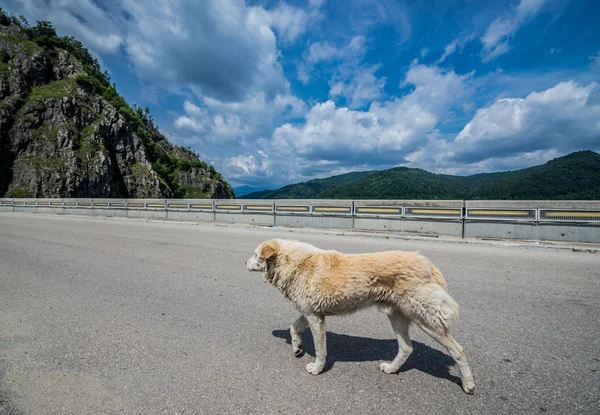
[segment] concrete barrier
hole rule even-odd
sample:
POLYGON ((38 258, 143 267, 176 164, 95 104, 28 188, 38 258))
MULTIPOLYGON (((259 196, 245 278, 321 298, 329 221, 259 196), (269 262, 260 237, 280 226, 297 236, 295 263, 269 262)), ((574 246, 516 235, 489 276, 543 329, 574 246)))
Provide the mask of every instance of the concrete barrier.
POLYGON ((8 199, 1 199, 0 202, 0 212, 14 212, 13 201, 14 200, 10 199, 6 198, 8 199))
POLYGON ((14 198, 13 201, 13 211, 16 212, 34 213, 38 213, 37 202, 36 199, 14 198))
POLYGON ((48 199, 37 199, 38 213, 49 214, 63 214, 64 212, 63 203, 63 199, 55 198, 50 198, 48 199))
POLYGON ((166 202, 166 216, 167 220, 186 221, 214 221, 213 201, 208 199, 168 199, 166 202))
POLYGON ((412 200, 275 200, 143 199, 51 199, 5 198, 0 200, 0 212, 19 212, 107 217, 120 217, 188 221, 213 221, 271 226, 348 229, 394 232, 405 232, 432 235, 446 235, 467 238, 542 240, 600 243, 600 201, 476 201, 412 200))
POLYGON ((463 231, 462 226, 463 201, 444 200, 436 201, 412 200, 355 200, 354 205, 354 211, 355 215, 354 228, 365 230, 403 232, 437 235, 462 236, 463 231))
POLYGON ((465 237, 534 240, 546 240, 572 242, 600 242, 600 201, 465 201, 466 214, 465 221, 465 237))
POLYGON ((92 213, 94 216, 105 217, 127 217, 126 199, 105 199, 93 199, 93 209, 92 213))
POLYGON ((219 222, 236 223, 242 223, 266 226, 274 226, 275 221, 274 212, 274 200, 234 199, 236 200, 215 200, 215 221, 219 222))
POLYGON ((127 217, 130 218, 159 219, 167 220, 166 200, 160 199, 126 199, 127 209, 127 217))
POLYGON ((93 199, 81 199, 69 198, 62 200, 63 204, 63 214, 67 215, 90 216, 94 216, 93 209, 93 199))
POLYGON ((243 223, 260 225, 273 226, 274 222, 273 210, 274 208, 273 201, 265 200, 251 200, 236 199, 232 200, 215 200, 214 204, 215 214, 215 221, 219 222, 234 223, 243 223))

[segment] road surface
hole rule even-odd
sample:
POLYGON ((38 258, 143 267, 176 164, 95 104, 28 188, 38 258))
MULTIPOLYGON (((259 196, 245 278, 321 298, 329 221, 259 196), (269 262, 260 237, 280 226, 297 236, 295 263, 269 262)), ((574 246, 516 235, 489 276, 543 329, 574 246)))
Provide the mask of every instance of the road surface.
POLYGON ((600 254, 564 250, 493 246, 317 234, 205 224, 196 226, 167 223, 2 213, 0 217, 0 414, 119 413, 163 414, 378 413, 433 414, 600 413, 600 254), (474 397, 463 393, 450 355, 416 328, 411 329, 415 350, 398 375, 386 375, 378 370, 379 361, 393 359, 397 346, 387 318, 373 309, 350 316, 327 319, 329 359, 325 374, 310 376, 303 368, 315 356, 308 330, 304 336, 307 355, 294 359, 287 329, 298 313, 259 274, 246 272, 244 263, 258 244, 271 237, 293 238, 351 253, 393 249, 418 250, 434 261, 448 280, 449 290, 460 305, 460 318, 454 335, 464 347, 477 384, 474 397))

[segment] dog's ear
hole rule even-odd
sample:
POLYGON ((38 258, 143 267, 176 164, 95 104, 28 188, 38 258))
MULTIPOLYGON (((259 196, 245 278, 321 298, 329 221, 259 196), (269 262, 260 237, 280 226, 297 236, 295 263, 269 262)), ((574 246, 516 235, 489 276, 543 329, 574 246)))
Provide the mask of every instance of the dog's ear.
POLYGON ((276 256, 279 249, 279 244, 275 241, 266 241, 261 248, 260 257, 266 260, 272 259, 276 256))

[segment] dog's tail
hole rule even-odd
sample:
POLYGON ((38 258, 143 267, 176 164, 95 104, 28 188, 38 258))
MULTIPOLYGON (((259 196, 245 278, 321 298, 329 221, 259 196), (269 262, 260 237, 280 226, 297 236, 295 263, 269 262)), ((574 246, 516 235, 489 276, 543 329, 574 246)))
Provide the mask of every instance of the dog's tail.
POLYGON ((403 296, 401 308, 402 312, 419 323, 439 333, 445 333, 449 332, 459 316, 459 308, 457 303, 449 294, 447 290, 447 284, 445 279, 437 267, 431 264, 431 278, 430 282, 418 285, 411 290, 409 294, 403 296))
POLYGON ((445 291, 448 291, 447 286, 446 280, 445 279, 437 267, 435 267, 432 263, 431 267, 432 277, 435 283, 439 284, 445 291))
POLYGON ((400 307, 402 313, 419 324, 424 326, 439 333, 448 333, 458 318, 459 312, 459 308, 457 303, 447 292, 442 286, 436 283, 429 283, 412 290, 403 296, 400 307))
POLYGON ((432 264, 432 276, 434 281, 442 287, 446 294, 440 296, 444 297, 444 301, 442 301, 444 310, 443 314, 446 321, 450 324, 458 319, 459 314, 459 310, 457 302, 448 294, 447 282, 437 267, 432 264))

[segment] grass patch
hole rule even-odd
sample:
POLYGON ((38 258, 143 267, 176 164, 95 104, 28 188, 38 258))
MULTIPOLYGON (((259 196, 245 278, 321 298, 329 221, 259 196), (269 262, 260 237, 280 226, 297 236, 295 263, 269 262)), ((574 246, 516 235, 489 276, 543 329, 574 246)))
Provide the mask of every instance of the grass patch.
POLYGON ((149 176, 150 172, 148 168, 144 165, 140 163, 135 163, 131 168, 130 172, 130 176, 136 181, 149 176))
POLYGON ((31 57, 37 53, 43 51, 43 48, 36 43, 18 36, 12 35, 0 35, 0 39, 8 41, 12 43, 17 44, 21 46, 28 57, 31 57))
POLYGON ((184 196, 184 198, 199 199, 210 198, 211 194, 210 190, 210 186, 207 182, 207 186, 201 186, 181 185, 180 190, 184 196))
POLYGON ((24 189, 16 188, 11 184, 8 189, 6 193, 5 197, 14 198, 33 198, 34 196, 32 192, 28 190, 24 189))
POLYGON ((51 127, 43 125, 32 133, 33 136, 36 140, 53 142, 57 142, 59 127, 51 127))
POLYGON ((27 96, 25 104, 27 106, 33 106, 45 100, 56 99, 73 96, 77 93, 77 86, 73 79, 69 78, 55 81, 48 84, 36 87, 32 89, 30 94, 27 96))
POLYGON ((82 130, 79 136, 74 140, 75 148, 74 152, 82 168, 88 172, 89 177, 98 177, 99 175, 97 171, 89 169, 98 158, 98 153, 103 152, 105 148, 102 142, 97 139, 95 135, 97 124, 92 124, 82 130))
POLYGON ((19 161, 24 164, 28 164, 35 168, 36 172, 37 173, 50 171, 51 172, 59 171, 64 165, 64 160, 58 157, 52 158, 43 158, 35 156, 22 156, 19 161))
POLYGON ((193 168, 197 169, 208 170, 208 164, 200 160, 186 157, 177 157, 177 168, 181 171, 187 172, 191 172, 193 168))

